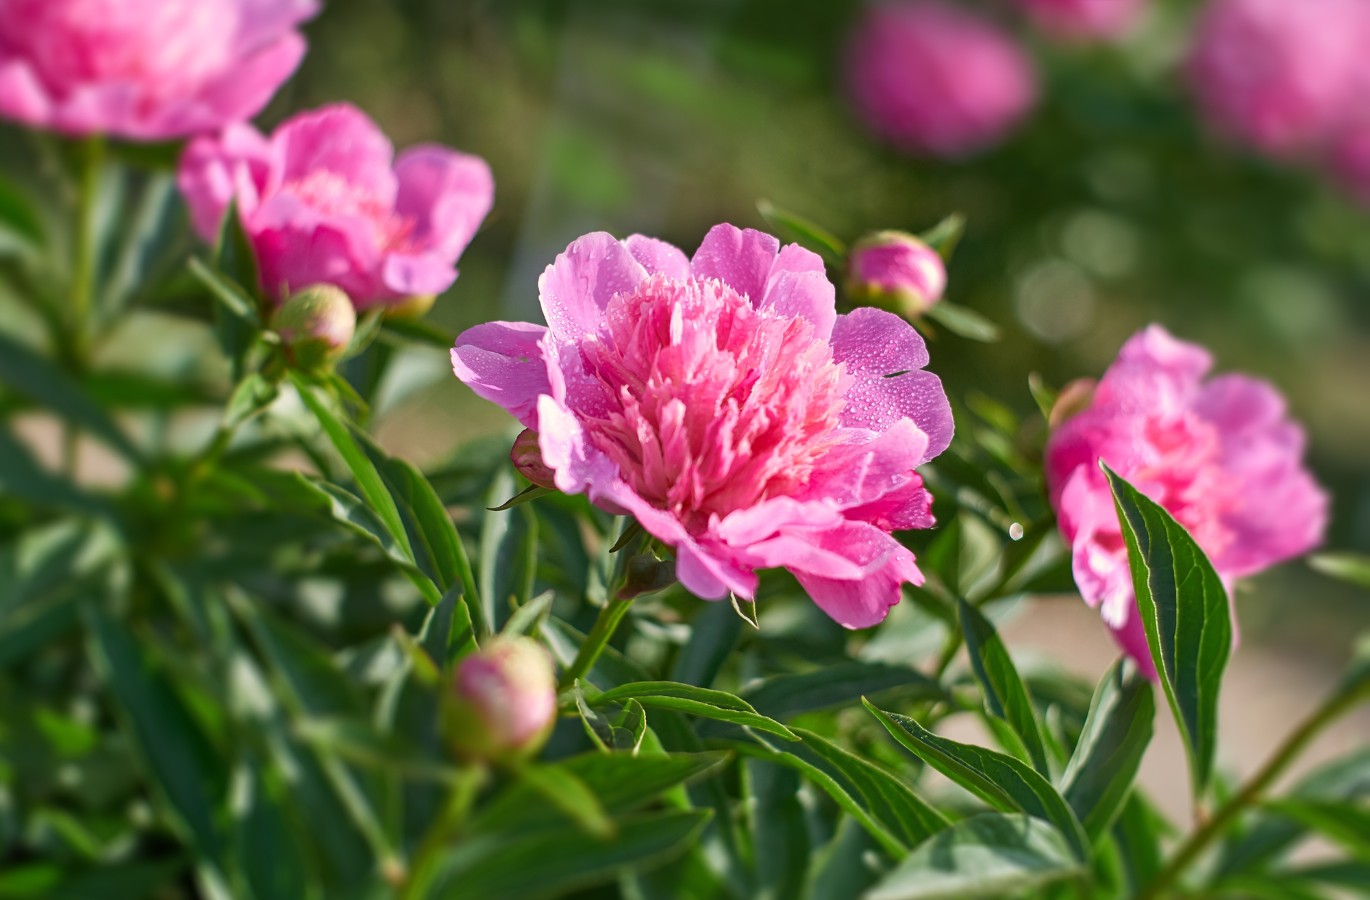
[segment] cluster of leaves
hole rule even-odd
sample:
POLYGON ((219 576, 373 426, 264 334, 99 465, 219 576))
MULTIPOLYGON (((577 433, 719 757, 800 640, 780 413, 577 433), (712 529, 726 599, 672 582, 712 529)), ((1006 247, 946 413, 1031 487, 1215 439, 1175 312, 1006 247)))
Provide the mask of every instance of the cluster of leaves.
MULTIPOLYGON (((365 430, 391 362, 419 341, 446 346, 448 337, 421 323, 367 318, 344 367, 318 379, 289 371, 265 322, 250 254, 231 213, 214 253, 191 258, 173 188, 156 163, 49 145, 28 162, 49 161, 0 191, 1 320, 0 409, 0 898, 489 898, 618 894, 634 897, 810 897, 1130 896, 1190 886, 1209 895, 1292 897, 1370 885, 1370 750, 1362 749, 1313 773, 1273 801, 1268 786, 1316 729, 1370 691, 1370 666, 1357 670, 1260 775, 1235 791, 1215 777, 1216 701, 1231 634, 1224 588, 1195 544, 1167 514, 1119 479, 1113 481, 1160 685, 1186 742, 1196 803, 1214 808, 1205 825, 1171 851, 1177 832, 1133 784, 1153 728, 1155 688, 1121 663, 1091 688, 1056 672, 1019 670, 994 624, 1022 596, 1069 588, 1069 573, 1038 483, 1033 431, 986 397, 967 397, 958 441, 929 474, 943 527, 909 538, 928 577, 877 631, 851 635, 824 618, 785 574, 767 573, 756 604, 702 604, 673 586, 624 600, 647 546, 640 534, 577 497, 521 492, 502 439, 466 446, 427 473, 383 450, 365 430), (535 635, 565 672, 558 727, 537 761, 490 771, 456 762, 437 727, 452 666, 495 633, 535 635), (199 381, 160 371, 153 351, 142 369, 103 363, 102 341, 157 319, 218 337, 217 371, 199 381), (48 465, 18 434, 17 422, 35 416, 68 434, 62 465, 48 465), (1314 833, 1346 846, 1346 861, 1302 867, 1286 862, 1289 850, 1314 833), (125 479, 92 480, 76 451, 92 441, 112 450, 125 479), (951 717, 978 719, 998 750, 950 739, 940 732, 951 717), (67 190, 69 165, 87 187, 67 190)), ((1327 567, 1363 578, 1364 562, 1335 557, 1327 567)))

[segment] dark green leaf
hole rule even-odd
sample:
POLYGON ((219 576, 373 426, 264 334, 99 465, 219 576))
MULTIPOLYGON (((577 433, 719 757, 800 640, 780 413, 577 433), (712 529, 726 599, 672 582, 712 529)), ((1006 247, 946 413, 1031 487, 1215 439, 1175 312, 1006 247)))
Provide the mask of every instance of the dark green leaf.
MULTIPOLYGON (((520 605, 530 600, 533 580, 536 573, 537 520, 527 507, 520 506, 505 512, 488 511, 484 514, 480 536, 478 589, 485 625, 492 631, 498 630, 506 619, 511 605, 520 605)), ((512 491, 513 477, 508 469, 501 469, 496 476, 489 493, 491 499, 508 495, 512 491)))
POLYGON ((756 876, 752 889, 759 896, 778 897, 797 897, 802 895, 811 846, 804 808, 797 793, 800 785, 799 775, 792 769, 756 760, 746 760, 744 765, 747 806, 755 848, 756 876))
POLYGON ((945 261, 949 261, 955 249, 964 233, 966 221, 965 217, 959 213, 952 213, 918 237, 936 251, 945 261))
POLYGON ((1088 841, 1076 816, 1058 792, 1037 772, 1015 758, 973 745, 963 744, 933 734, 908 717, 879 710, 867 701, 862 701, 900 744, 941 773, 1000 811, 1021 811, 1050 822, 1064 835, 1079 859, 1088 858, 1088 841))
POLYGON ((533 598, 526 604, 518 608, 509 618, 500 634, 508 636, 535 633, 550 612, 555 596, 550 590, 533 598))
POLYGON ((1091 840, 1096 839, 1108 829, 1126 800, 1153 731, 1155 704, 1151 683, 1134 673, 1124 676, 1125 663, 1119 662, 1105 675, 1096 691, 1078 743, 1060 784, 1062 793, 1079 818, 1091 840))
POLYGON ((785 719, 807 712, 852 704, 864 696, 897 689, 902 700, 914 701, 946 699, 946 693, 937 682, 915 670, 901 666, 853 661, 841 661, 807 672, 776 675, 749 686, 742 694, 743 698, 759 711, 774 718, 785 719))
POLYGON ((691 622, 691 636, 676 655, 670 674, 673 681, 705 687, 711 686, 718 673, 735 646, 741 633, 741 621, 729 608, 720 603, 701 603, 691 622))
POLYGON ((22 240, 33 247, 42 245, 45 238, 41 219, 29 198, 17 188, 6 180, 0 179, 0 229, 22 240))
POLYGON ((567 768, 553 764, 528 766, 517 772, 519 780, 549 804, 565 815, 587 834, 602 839, 612 838, 616 833, 616 827, 588 786, 567 768))
POLYGON ((997 342, 1002 337, 998 326, 971 308, 943 300, 935 304, 926 311, 927 317, 954 334, 967 339, 985 343, 997 342))
POLYGON ((1322 553, 1310 557, 1308 562, 1313 569, 1329 576, 1361 587, 1370 588, 1370 557, 1348 553, 1322 553))
MULTIPOLYGON (((231 201, 222 219, 214 250, 214 264, 216 269, 232 282, 236 282, 248 297, 254 297, 261 281, 259 268, 252 242, 243 224, 235 201, 231 201)), ((249 301, 249 306, 253 309, 255 318, 256 303, 249 301)))
POLYGON ((1083 866, 1073 853, 1072 844, 1053 827, 1028 815, 981 814, 961 821, 917 848, 871 890, 863 896, 863 900, 961 900, 965 898, 1014 896, 1086 874, 1083 866))
POLYGON ((429 612, 419 636, 419 642, 441 671, 445 671, 451 662, 476 649, 476 642, 467 604, 463 600, 461 588, 457 586, 449 590, 443 597, 440 603, 429 612))
POLYGON ((457 335, 429 321, 404 317, 383 319, 383 333, 396 335, 407 340, 417 341, 444 350, 450 350, 455 344, 457 335))
POLYGON ((1195 796, 1203 793, 1211 776, 1217 736, 1218 692, 1233 640, 1227 593, 1216 571, 1190 535, 1162 508, 1105 466, 1128 547, 1135 595, 1155 665, 1186 746, 1195 796))
POLYGON ((816 253, 832 266, 839 267, 843 266, 847 250, 845 243, 820 226, 805 218, 777 207, 769 201, 762 199, 757 202, 757 209, 764 220, 776 230, 779 237, 790 240, 816 253))
POLYGON ((795 734, 779 722, 758 713, 751 705, 732 694, 673 682, 639 682, 620 686, 588 700, 593 707, 634 698, 647 708, 661 708, 753 728, 793 741, 800 740, 795 734))
POLYGON ((1354 855, 1364 858, 1370 858, 1370 804, 1365 802, 1289 798, 1271 801, 1265 804, 1268 809, 1289 818, 1343 846, 1354 855))
POLYGON ((48 473, 32 456, 27 448, 7 429, 0 429, 0 497, 23 500, 42 507, 52 507, 87 513, 112 519, 118 515, 113 507, 101 497, 86 493, 71 483, 48 473))
POLYGON ((1023 752, 1018 754, 1043 775, 1049 774, 1044 743, 1031 699, 1003 642, 992 624, 979 611, 962 600, 958 600, 959 617, 972 669, 981 686, 986 706, 990 713, 1008 724, 1012 729, 1023 752))

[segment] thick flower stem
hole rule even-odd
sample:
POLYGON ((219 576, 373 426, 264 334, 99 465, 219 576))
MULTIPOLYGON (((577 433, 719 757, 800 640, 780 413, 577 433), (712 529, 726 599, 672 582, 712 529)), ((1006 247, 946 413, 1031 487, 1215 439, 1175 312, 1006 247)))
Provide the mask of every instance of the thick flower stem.
POLYGON ((1296 729, 1277 749, 1268 761, 1224 804, 1179 847, 1166 866, 1138 896, 1138 900, 1150 900, 1163 896, 1208 845, 1221 836, 1235 817, 1258 801, 1270 786, 1322 730, 1365 698, 1365 691, 1348 691, 1335 694, 1296 729))
POLYGON ((614 590, 601 611, 585 641, 582 645, 574 661, 564 674, 559 685, 560 690, 567 689, 591 671, 602 652, 608 644, 632 603, 631 599, 618 599, 614 590))

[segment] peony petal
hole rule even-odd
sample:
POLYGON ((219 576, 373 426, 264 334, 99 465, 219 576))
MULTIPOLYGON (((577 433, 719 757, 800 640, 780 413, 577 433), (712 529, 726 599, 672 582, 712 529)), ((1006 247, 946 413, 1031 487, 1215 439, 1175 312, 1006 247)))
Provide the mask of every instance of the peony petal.
POLYGON ((789 317, 804 317, 814 326, 814 336, 821 340, 829 339, 836 319, 835 304, 835 288, 828 278, 822 259, 817 254, 792 243, 781 249, 773 264, 766 281, 763 298, 757 307, 789 317))
POLYGON ((274 40, 300 23, 312 18, 318 13, 320 6, 318 0, 238 0, 240 22, 237 38, 240 47, 246 52, 274 40))
POLYGON ((177 173, 178 186, 188 205, 195 230, 208 243, 216 241, 221 222, 230 202, 236 200, 240 216, 247 221, 255 211, 273 163, 269 142, 249 124, 233 124, 217 137, 200 137, 191 142, 182 156, 177 173))
POLYGON ((847 394, 847 405, 842 414, 843 426, 882 432, 904 417, 910 419, 928 436, 928 446, 918 465, 936 457, 950 444, 954 431, 951 409, 939 377, 921 370, 930 361, 925 344, 911 325, 891 313, 870 308, 861 308, 837 318, 832 337, 833 358, 844 365, 854 381, 847 394))
POLYGON ((53 112, 53 101, 48 92, 29 64, 22 59, 8 59, 0 54, 0 116, 9 118, 32 125, 41 126, 50 122, 53 112))
POLYGON ((264 46, 237 62, 234 67, 204 85, 192 100, 168 109, 158 117, 145 138, 169 138, 210 130, 250 119, 262 110, 299 65, 307 49, 305 39, 296 33, 287 33, 278 40, 264 46))
MULTIPOLYGON (((296 220, 275 221, 271 221, 254 232, 253 241, 257 253, 264 293, 272 298, 281 299, 291 292, 312 284, 325 283, 336 285, 355 301, 384 295, 385 289, 376 272, 377 261, 367 249, 365 224, 356 220, 339 219, 325 222, 309 216, 301 216, 296 220)), ((262 208, 264 214, 274 214, 273 207, 286 198, 276 197, 262 208)))
POLYGON ((797 580, 817 605, 837 623, 849 629, 867 628, 880 623, 901 598, 901 584, 906 583, 921 585, 924 579, 914 561, 913 554, 885 534, 884 539, 891 544, 885 563, 877 572, 856 580, 841 580, 822 577, 801 572, 795 573, 797 580))
POLYGON ((649 275, 661 274, 680 281, 688 279, 691 273, 689 260, 681 250, 670 243, 641 235, 635 234, 625 239, 623 243, 635 259, 645 268, 649 275))
POLYGON ((717 279, 751 300, 753 305, 760 305, 765 295, 767 281, 779 251, 779 241, 772 236, 750 229, 743 230, 728 224, 721 224, 713 227, 702 241, 691 262, 691 270, 696 277, 717 279))
POLYGON ((614 294, 631 290, 647 276, 646 269, 636 261, 624 245, 607 233, 595 232, 576 239, 544 272, 538 281, 541 305, 550 330, 558 340, 575 341, 598 332, 602 323, 604 309, 614 294))
POLYGON ((356 298, 358 308, 389 300, 438 295, 450 288, 457 278, 457 271, 450 262, 433 254, 409 254, 391 253, 385 255, 381 264, 381 280, 390 295, 367 298, 356 298))
POLYGON ((539 397, 549 392, 547 369, 540 343, 547 330, 543 326, 519 322, 493 322, 476 326, 460 334, 450 355, 455 375, 481 397, 497 404, 509 412, 526 427, 536 427, 539 397))
POLYGON ((414 223, 408 241, 452 265, 459 258, 492 207, 494 195, 494 181, 489 167, 480 157, 459 153, 436 145, 420 145, 401 152, 395 166, 398 190, 395 206, 396 213, 414 223))
POLYGON ((326 171, 345 179, 350 187, 363 190, 380 205, 393 204, 397 190, 396 179, 392 170, 393 148, 387 137, 363 112, 349 104, 336 104, 297 115, 288 120, 273 133, 272 139, 282 162, 282 178, 291 181, 326 171))

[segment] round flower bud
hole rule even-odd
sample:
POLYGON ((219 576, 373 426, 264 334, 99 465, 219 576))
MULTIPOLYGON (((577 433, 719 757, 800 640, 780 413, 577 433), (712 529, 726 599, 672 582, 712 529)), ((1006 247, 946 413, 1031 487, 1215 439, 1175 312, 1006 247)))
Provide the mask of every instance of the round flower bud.
POLYGON ((350 299, 342 290, 330 285, 323 284, 307 287, 296 293, 278 308, 272 325, 280 336, 292 365, 304 371, 315 371, 327 368, 340 358, 352 340, 356 325, 356 314, 350 299))
POLYGON ((557 684, 551 656, 541 645, 526 637, 497 637, 461 661, 456 669, 445 717, 445 730, 449 740, 462 758, 485 761, 515 761, 531 757, 544 745, 555 723, 557 684))
POLYGON ((908 318, 920 316, 941 299, 946 285, 947 277, 943 261, 936 251, 913 235, 895 231, 882 231, 865 236, 852 248, 847 261, 846 290, 853 302, 883 308, 908 318))
POLYGON ((538 433, 532 429, 524 429, 516 438, 511 449, 510 458, 516 470, 536 486, 555 490, 555 472, 544 463, 540 446, 538 433))

